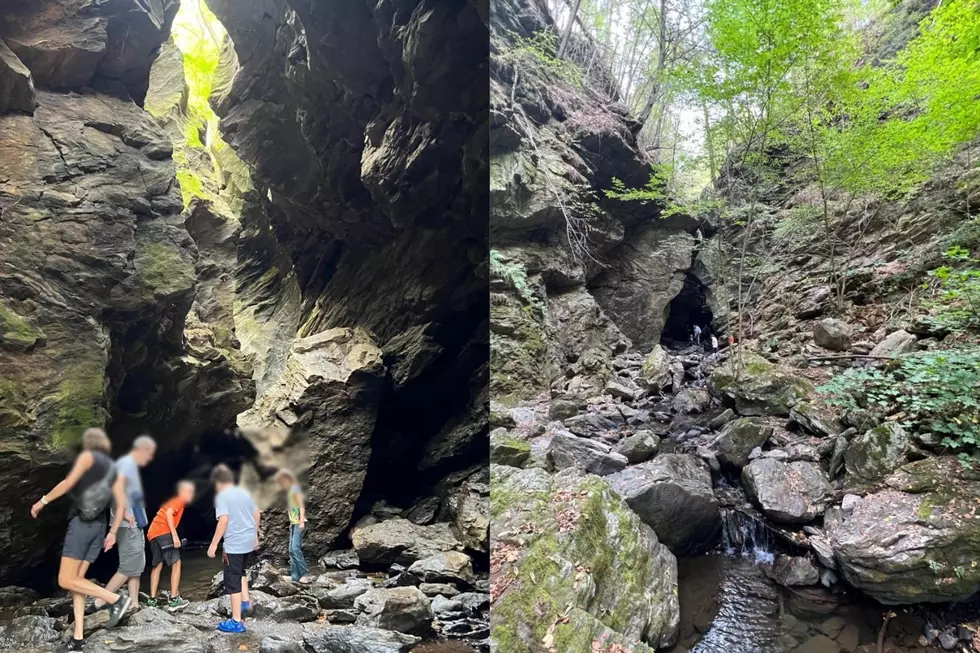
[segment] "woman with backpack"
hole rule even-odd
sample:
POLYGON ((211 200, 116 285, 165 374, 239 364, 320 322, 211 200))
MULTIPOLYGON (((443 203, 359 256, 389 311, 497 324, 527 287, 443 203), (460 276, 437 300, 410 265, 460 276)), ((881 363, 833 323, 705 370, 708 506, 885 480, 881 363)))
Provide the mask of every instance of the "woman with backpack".
POLYGON ((85 579, 81 570, 83 562, 92 564, 102 550, 107 551, 114 546, 118 529, 125 514, 126 504, 124 480, 117 472, 110 456, 111 444, 105 432, 95 427, 83 432, 82 449, 68 475, 31 508, 32 517, 37 518, 43 508, 63 495, 71 494, 72 504, 59 570, 58 581, 60 587, 71 592, 74 616, 73 636, 67 647, 67 651, 82 651, 84 642, 85 596, 95 597, 111 605, 107 628, 115 627, 131 605, 131 597, 114 594, 85 579), (106 535, 110 504, 115 501, 114 519, 106 535))

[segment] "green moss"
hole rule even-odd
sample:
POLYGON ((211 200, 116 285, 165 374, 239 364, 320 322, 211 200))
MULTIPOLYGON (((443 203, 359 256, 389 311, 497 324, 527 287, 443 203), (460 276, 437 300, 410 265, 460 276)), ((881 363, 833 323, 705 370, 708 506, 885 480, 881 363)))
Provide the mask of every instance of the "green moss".
POLYGON ((154 295, 168 295, 183 291, 193 287, 196 279, 195 269, 193 263, 183 257, 180 248, 165 242, 152 242, 143 244, 137 243, 134 264, 144 283, 151 290, 154 295))
POLYGON ((30 418, 24 410, 25 400, 23 393, 13 380, 0 378, 0 427, 12 429, 25 426, 30 422, 30 418))
POLYGON ((104 371, 79 367, 70 369, 66 373, 66 379, 60 384, 55 399, 57 406, 55 417, 50 429, 50 441, 52 446, 57 449, 71 448, 77 445, 85 429, 91 427, 104 426, 107 416, 103 405, 105 388, 104 371))
POLYGON ((7 307, 4 303, 0 302, 0 342, 8 342, 20 347, 27 348, 31 347, 40 339, 44 337, 43 332, 33 327, 30 321, 7 307))

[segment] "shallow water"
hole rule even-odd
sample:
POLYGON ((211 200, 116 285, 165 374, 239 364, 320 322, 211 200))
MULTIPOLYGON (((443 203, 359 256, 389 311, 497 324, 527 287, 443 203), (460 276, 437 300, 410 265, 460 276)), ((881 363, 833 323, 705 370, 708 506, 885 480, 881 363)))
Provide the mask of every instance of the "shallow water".
MULTIPOLYGON (((181 552, 182 568, 180 585, 181 595, 187 600, 205 600, 211 585, 212 578, 222 569, 222 561, 220 555, 213 559, 208 558, 204 548, 192 548, 181 552)), ((170 592, 170 570, 165 565, 161 573, 160 590, 170 592)), ((147 562, 147 568, 143 575, 141 582, 141 591, 149 593, 150 574, 149 561, 149 556, 147 562)))

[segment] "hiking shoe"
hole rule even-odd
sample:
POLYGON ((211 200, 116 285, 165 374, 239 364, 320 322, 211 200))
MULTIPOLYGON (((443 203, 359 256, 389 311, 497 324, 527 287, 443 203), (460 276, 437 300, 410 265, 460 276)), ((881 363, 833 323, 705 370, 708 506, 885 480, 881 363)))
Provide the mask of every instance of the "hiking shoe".
POLYGON ((230 618, 221 622, 217 626, 218 630, 225 633, 243 633, 247 631, 243 621, 236 621, 230 618))
POLYGON ((152 598, 145 600, 145 606, 149 608, 155 608, 159 606, 157 599, 153 598, 152 598))
POLYGON ((77 651, 83 651, 84 647, 84 639, 77 639, 72 638, 68 642, 64 650, 68 652, 77 651))
POLYGON ((313 582, 314 578, 310 575, 306 575, 302 577, 301 577, 298 582, 302 584, 309 584, 313 582))
POLYGON ((248 611, 251 610, 252 606, 252 602, 250 601, 243 601, 242 604, 242 612, 243 614, 248 611))
POLYGON ((110 629, 116 626, 130 608, 132 601, 128 595, 121 595, 118 601, 110 606, 109 617, 106 628, 110 629))
POLYGON ((169 601, 167 605, 168 611, 173 612, 184 608, 189 605, 189 602, 178 595, 169 601))

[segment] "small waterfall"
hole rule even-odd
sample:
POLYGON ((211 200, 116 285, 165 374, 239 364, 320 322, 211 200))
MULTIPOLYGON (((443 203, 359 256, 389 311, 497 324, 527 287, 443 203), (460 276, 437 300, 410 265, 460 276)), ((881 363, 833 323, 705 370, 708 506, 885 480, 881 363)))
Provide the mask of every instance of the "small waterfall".
POLYGON ((722 509, 722 541, 725 554, 750 559, 758 563, 772 564, 775 558, 775 552, 773 537, 769 529, 759 520, 741 511, 730 509, 722 509))

